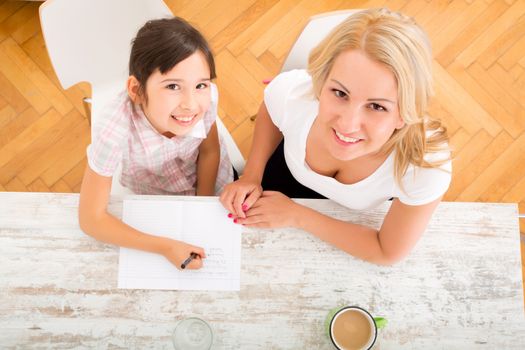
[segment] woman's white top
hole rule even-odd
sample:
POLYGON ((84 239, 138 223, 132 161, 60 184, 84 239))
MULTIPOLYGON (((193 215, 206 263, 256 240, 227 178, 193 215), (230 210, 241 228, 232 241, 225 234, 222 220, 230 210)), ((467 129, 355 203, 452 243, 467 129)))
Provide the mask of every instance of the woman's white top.
MULTIPOLYGON (((273 123, 277 126, 284 136, 284 154, 287 165, 295 179, 303 185, 336 202, 346 207, 359 210, 375 207, 393 197, 408 205, 421 205, 429 203, 437 199, 447 191, 451 180, 451 162, 449 161, 439 168, 426 168, 410 165, 402 179, 404 191, 397 184, 394 177, 394 152, 368 177, 356 183, 350 184, 344 184, 331 177, 318 174, 309 168, 306 162, 306 143, 309 132, 318 113, 319 103, 313 92, 311 77, 305 70, 294 70, 280 74, 274 78, 265 90, 264 99, 265 104, 273 123)), ((449 152, 427 154, 424 158, 428 161, 448 158, 449 152)))

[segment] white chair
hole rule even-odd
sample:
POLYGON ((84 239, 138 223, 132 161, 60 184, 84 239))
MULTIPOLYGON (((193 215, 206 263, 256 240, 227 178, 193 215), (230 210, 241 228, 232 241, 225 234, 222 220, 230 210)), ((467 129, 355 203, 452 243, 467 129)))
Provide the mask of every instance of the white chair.
MULTIPOLYGON (((173 17, 172 13, 162 0, 48 0, 39 7, 42 31, 51 62, 62 87, 66 89, 80 82, 89 82, 92 88, 91 105, 91 130, 97 124, 102 109, 118 92, 123 90, 128 76, 128 64, 132 39, 143 24, 151 19, 173 17)), ((227 130, 218 117, 217 122, 218 131, 226 143, 229 155, 237 172, 241 174, 244 167, 244 158, 227 130)), ((121 186, 118 180, 120 170, 119 168, 112 182, 112 194, 129 194, 129 190, 121 186)))
MULTIPOLYGON (((288 54, 279 72, 284 72, 296 69, 306 69, 308 64, 308 58, 311 50, 321 42, 329 33, 333 29, 352 14, 359 10, 343 10, 330 12, 317 15, 311 17, 295 41, 288 54)), ((253 121, 257 118, 254 114, 250 119, 253 121)), ((272 79, 267 79, 263 82, 266 84, 272 79)))
POLYGON ((280 71, 283 72, 295 69, 303 69, 307 68, 309 53, 316 46, 328 35, 330 31, 342 22, 352 14, 359 10, 342 10, 338 11, 329 12, 317 15, 311 17, 297 38, 289 52, 282 66, 280 71))

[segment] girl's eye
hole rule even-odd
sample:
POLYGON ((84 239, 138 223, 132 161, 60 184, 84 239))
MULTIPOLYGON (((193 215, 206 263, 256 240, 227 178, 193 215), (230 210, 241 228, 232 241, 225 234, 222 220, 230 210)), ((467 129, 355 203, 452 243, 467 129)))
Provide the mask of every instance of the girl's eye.
POLYGON ((370 106, 373 110, 378 111, 385 111, 386 113, 387 109, 382 106, 376 103, 371 103, 370 106))
POLYGON ((207 84, 203 83, 199 83, 196 87, 196 89, 205 89, 209 86, 207 84))
POLYGON ((180 89, 179 85, 175 84, 169 84, 167 87, 168 89, 173 90, 178 90, 180 89))
POLYGON ((346 98, 347 96, 348 95, 344 92, 340 90, 333 88, 332 91, 336 97, 341 98, 346 98))

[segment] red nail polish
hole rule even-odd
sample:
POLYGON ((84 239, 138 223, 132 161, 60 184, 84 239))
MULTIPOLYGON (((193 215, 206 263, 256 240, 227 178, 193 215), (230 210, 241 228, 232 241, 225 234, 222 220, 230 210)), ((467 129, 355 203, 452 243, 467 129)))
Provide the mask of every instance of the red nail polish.
POLYGON ((236 219, 234 219, 233 222, 236 223, 239 221, 236 219))
POLYGON ((228 218, 232 218, 233 216, 232 212, 231 214, 230 212, 228 215, 228 218))
POLYGON ((247 211, 248 207, 246 204, 243 204, 242 206, 242 210, 245 211, 247 211))

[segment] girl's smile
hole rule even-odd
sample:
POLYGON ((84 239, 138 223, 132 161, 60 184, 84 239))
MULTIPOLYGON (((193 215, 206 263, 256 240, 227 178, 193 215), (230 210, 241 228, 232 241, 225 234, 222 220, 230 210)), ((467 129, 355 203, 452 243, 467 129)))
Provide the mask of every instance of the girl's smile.
POLYGON ((172 113, 171 117, 175 122, 183 126, 187 127, 194 124, 198 116, 197 114, 189 115, 173 115, 172 113))

